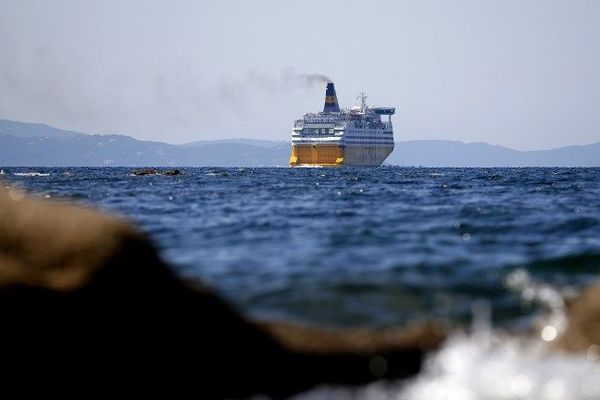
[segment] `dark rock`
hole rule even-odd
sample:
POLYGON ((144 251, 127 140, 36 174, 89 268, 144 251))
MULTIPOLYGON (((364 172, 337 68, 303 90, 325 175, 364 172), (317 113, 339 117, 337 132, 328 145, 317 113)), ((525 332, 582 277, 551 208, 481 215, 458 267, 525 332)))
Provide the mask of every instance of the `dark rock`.
POLYGON ((137 170, 133 171, 133 175, 139 176, 156 175, 174 176, 181 175, 182 173, 179 169, 169 170, 147 169, 143 169, 141 170, 137 170))
POLYGON ((202 398, 238 398, 262 392, 274 397, 284 397, 320 383, 362 384, 376 379, 406 377, 418 372, 425 353, 440 344, 446 334, 435 326, 380 332, 367 330, 334 332, 280 323, 254 323, 244 318, 206 287, 181 280, 161 260, 149 240, 126 222, 86 208, 30 198, 4 184, 0 192, 0 339, 3 343, 2 364, 9 367, 2 382, 23 378, 28 382, 50 381, 54 384, 43 388, 57 388, 56 382, 75 382, 86 387, 86 393, 101 390, 146 394, 191 392, 202 398))
POLYGON ((154 169, 144 169, 140 170, 137 170, 133 171, 133 174, 137 176, 157 175, 160 175, 160 172, 158 170, 154 169))

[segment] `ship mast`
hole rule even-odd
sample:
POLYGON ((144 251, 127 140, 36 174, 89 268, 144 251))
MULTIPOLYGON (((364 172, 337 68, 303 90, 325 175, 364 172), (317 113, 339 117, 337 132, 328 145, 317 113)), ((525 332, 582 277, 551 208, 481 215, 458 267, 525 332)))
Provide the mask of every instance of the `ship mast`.
POLYGON ((361 112, 365 113, 367 106, 366 101, 367 97, 365 92, 361 92, 358 97, 356 98, 361 100, 361 112))

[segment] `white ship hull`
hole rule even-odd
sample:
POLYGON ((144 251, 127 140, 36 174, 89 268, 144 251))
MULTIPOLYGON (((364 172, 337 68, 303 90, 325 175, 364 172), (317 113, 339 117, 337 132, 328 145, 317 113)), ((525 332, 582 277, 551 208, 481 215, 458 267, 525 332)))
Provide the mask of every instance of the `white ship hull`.
POLYGON ((355 166, 376 167, 381 165, 392 152, 395 146, 393 145, 349 145, 344 148, 344 166, 355 166))

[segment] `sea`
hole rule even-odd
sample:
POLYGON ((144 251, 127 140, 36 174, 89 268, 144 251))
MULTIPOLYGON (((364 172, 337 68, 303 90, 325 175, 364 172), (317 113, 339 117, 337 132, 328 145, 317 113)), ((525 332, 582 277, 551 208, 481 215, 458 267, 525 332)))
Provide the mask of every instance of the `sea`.
POLYGON ((549 355, 541 349, 548 336, 527 344, 511 339, 510 333, 529 330, 564 317, 564 302, 600 278, 600 168, 411 168, 384 166, 372 169, 206 168, 183 168, 178 176, 135 176, 132 168, 4 168, 4 179, 40 197, 91 205, 132 221, 153 239, 162 256, 181 277, 207 283, 237 308, 252 318, 289 321, 324 327, 387 327, 436 320, 470 331, 452 338, 429 362, 422 375, 410 382, 378 383, 360 388, 321 388, 298 396, 302 399, 324 398, 391 399, 470 399, 538 398, 551 400, 600 398, 600 352, 585 356, 549 355))

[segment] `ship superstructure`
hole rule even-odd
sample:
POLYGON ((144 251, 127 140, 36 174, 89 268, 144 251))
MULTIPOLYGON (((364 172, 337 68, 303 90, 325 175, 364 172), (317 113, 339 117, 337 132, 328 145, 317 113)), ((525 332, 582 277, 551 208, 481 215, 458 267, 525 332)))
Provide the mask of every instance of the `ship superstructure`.
POLYGON ((333 83, 327 83, 323 112, 305 114, 303 118, 295 121, 292 136, 292 152, 289 163, 291 167, 312 166, 380 166, 394 149, 393 131, 391 117, 395 112, 395 108, 387 107, 369 107, 366 102, 366 97, 363 92, 359 97, 361 105, 340 110, 333 83), (382 116, 388 116, 387 120, 382 120, 382 116))

